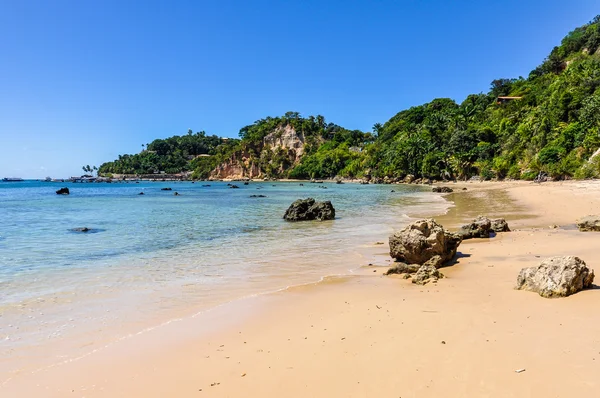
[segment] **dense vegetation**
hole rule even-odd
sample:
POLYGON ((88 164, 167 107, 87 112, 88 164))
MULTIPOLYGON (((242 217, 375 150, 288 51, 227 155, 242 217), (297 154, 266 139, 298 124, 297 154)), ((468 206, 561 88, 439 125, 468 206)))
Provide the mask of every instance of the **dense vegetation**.
POLYGON ((258 165, 263 175, 275 177, 309 178, 346 177, 401 178, 408 174, 432 178, 467 178, 477 175, 484 179, 497 178, 531 179, 542 172, 554 178, 584 178, 600 176, 600 157, 587 161, 600 145, 600 16, 593 21, 570 32, 542 63, 525 78, 493 80, 488 93, 472 94, 459 104, 452 100, 443 98, 399 112, 383 125, 376 123, 371 134, 327 124, 322 116, 304 118, 292 111, 281 117, 263 119, 241 129, 240 140, 224 141, 216 137, 206 137, 203 133, 154 141, 144 152, 102 165, 99 172, 147 172, 160 169, 169 172, 193 169, 195 178, 206 178, 217 165, 227 160, 247 166, 251 164, 258 165), (290 151, 270 148, 264 143, 268 134, 281 134, 286 125, 303 134, 305 141, 304 155, 298 162, 290 151), (196 140, 200 146, 192 148, 189 142, 196 140), (213 156, 197 158, 198 153, 213 156))
POLYGON ((173 174, 193 170, 208 161, 211 165, 215 162, 217 157, 223 153, 229 153, 228 148, 235 146, 238 140, 223 139, 214 135, 208 136, 202 131, 194 134, 191 129, 187 134, 182 136, 175 136, 165 139, 157 139, 146 145, 141 146, 146 148, 139 153, 132 155, 120 155, 117 160, 105 163, 100 166, 98 173, 102 175, 115 174, 150 174, 162 172, 173 174), (212 155, 207 158, 200 155, 212 155))

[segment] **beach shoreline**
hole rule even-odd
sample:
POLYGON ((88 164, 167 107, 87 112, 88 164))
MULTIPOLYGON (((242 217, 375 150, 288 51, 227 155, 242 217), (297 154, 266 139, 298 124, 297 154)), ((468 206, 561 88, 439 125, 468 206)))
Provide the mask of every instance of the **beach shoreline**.
MULTIPOLYGON (((599 203, 600 181, 539 183, 515 182, 446 184, 456 191, 444 197, 454 204, 446 213, 432 217, 451 230, 478 214, 507 219, 513 231, 489 240, 472 240, 461 243, 457 264, 442 270, 446 277, 436 285, 416 286, 397 277, 381 277, 391 262, 385 245, 374 245, 363 265, 350 275, 330 277, 320 281, 230 303, 140 334, 82 358, 31 374, 21 374, 0 387, 9 396, 124 396, 353 396, 451 397, 468 396, 512 397, 561 396, 592 396, 599 386, 593 375, 600 373, 599 324, 591 315, 600 290, 592 289, 564 299, 546 300, 533 293, 512 290, 519 269, 552 255, 571 254, 581 256, 592 269, 600 270, 600 256, 594 253, 600 235, 581 233, 571 228, 577 218, 593 213, 599 203), (527 371, 517 374, 513 371, 523 368, 527 371)), ((417 218, 428 214, 410 214, 417 218)))

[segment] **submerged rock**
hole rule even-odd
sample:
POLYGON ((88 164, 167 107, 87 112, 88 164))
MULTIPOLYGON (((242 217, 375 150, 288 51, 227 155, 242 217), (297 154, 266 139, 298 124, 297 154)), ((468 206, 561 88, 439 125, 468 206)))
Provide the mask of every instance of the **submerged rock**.
POLYGON ((434 187, 432 188, 432 192, 437 193, 452 193, 453 191, 453 189, 448 187, 442 186, 444 187, 434 187))
POLYGON ((541 296, 546 298, 565 297, 575 293, 583 289, 591 287, 594 277, 594 271, 588 268, 584 261, 578 257, 572 256, 566 256, 562 257, 554 257, 546 259, 537 266, 522 269, 518 275, 516 289, 536 292, 541 296))
POLYGON ((167 188, 161 188, 161 191, 170 191, 173 189, 169 187, 165 187, 167 188))
POLYGON ((86 227, 80 227, 78 228, 74 228, 70 230, 73 232, 79 232, 86 233, 91 231, 91 229, 86 227))
POLYGON ((326 220, 333 220, 335 217, 335 209, 330 201, 318 202, 311 198, 299 199, 292 203, 285 213, 283 217, 286 221, 300 221, 317 220, 321 221, 326 220))
POLYGON ((248 197, 253 198, 265 198, 268 196, 260 194, 258 195, 251 195, 248 197))
POLYGON ((236 185, 230 185, 229 188, 232 189, 237 189, 240 187, 236 185))
POLYGON ((139 195, 144 195, 144 192, 140 192, 140 193, 137 194, 139 195))
POLYGON ((417 220, 402 230, 390 236, 389 240, 390 250, 390 255, 396 260, 410 264, 423 264, 435 256, 440 256, 440 260, 441 264, 448 262, 454 257, 461 240, 460 236, 443 229, 443 227, 432 219, 417 220))
POLYGON ((596 215, 591 215, 582 218, 577 221, 577 226, 580 231, 585 232, 595 232, 600 231, 600 216, 596 215))
POLYGON ((63 187, 56 191, 56 194, 61 195, 69 195, 70 193, 69 188, 65 187, 63 187))

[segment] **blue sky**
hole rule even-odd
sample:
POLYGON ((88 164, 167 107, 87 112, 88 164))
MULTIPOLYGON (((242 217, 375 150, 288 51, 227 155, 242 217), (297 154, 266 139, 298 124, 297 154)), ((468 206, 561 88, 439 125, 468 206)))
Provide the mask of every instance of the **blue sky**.
POLYGON ((369 131, 375 122, 384 122, 399 111, 443 96, 461 101, 470 93, 486 92, 493 78, 526 76, 569 31, 600 14, 598 1, 466 1, 318 0, 114 1, 56 0, 50 1, 0 0, 0 176, 41 177, 63 177, 80 174, 82 164, 97 165, 116 158, 118 154, 139 152, 143 143, 193 130, 235 138, 240 128, 261 118, 296 111, 304 115, 319 114, 344 127, 369 131))

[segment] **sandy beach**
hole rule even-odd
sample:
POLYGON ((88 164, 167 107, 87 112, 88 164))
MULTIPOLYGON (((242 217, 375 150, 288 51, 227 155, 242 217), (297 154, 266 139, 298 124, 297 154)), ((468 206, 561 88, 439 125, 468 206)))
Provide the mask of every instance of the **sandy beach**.
POLYGON ((574 227, 576 218, 600 212, 600 181, 543 183, 515 182, 448 184, 456 191, 446 197, 456 205, 445 215, 421 214, 413 216, 431 216, 451 231, 479 214, 505 217, 513 231, 488 240, 474 239, 461 243, 456 265, 441 269, 446 277, 435 284, 417 286, 397 276, 382 276, 391 263, 387 243, 373 246, 359 271, 351 275, 328 278, 324 281, 229 303, 189 318, 185 318, 131 337, 82 358, 36 372, 17 375, 0 387, 2 397, 437 397, 588 397, 600 395, 600 321, 598 306, 600 289, 595 287, 562 299, 545 299, 535 293, 513 290, 520 268, 537 265, 542 259, 557 255, 577 255, 596 271, 600 273, 599 233, 581 233, 574 227))

